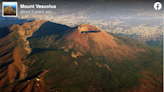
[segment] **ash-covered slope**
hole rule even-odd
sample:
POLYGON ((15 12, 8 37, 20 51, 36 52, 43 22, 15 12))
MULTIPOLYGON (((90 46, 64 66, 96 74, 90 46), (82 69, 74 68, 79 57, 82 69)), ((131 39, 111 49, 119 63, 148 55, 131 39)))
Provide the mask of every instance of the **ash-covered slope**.
POLYGON ((145 52, 145 48, 131 47, 127 44, 118 41, 121 41, 115 37, 114 37, 110 34, 92 25, 85 24, 81 24, 83 25, 80 25, 76 28, 72 30, 64 36, 65 40, 67 41, 63 41, 63 43, 67 43, 65 42, 68 41, 67 44, 63 45, 69 50, 76 50, 74 51, 79 52, 85 55, 89 53, 96 56, 103 56, 107 58, 109 60, 116 60, 118 61, 123 59, 123 57, 129 58, 130 59, 134 59, 136 55, 137 54, 141 52, 145 52))
MULTIPOLYGON (((16 48, 16 44, 10 40, 10 36, 11 36, 14 34, 12 33, 0 39, 0 87, 4 86, 5 85, 13 83, 15 81, 23 79, 26 77, 24 69, 25 67, 23 63, 21 61, 22 56, 19 50, 21 49, 17 47, 16 48)), ((3 34, 2 30, 1 33, 3 34)), ((5 31, 7 31, 6 29, 5 31)))
POLYGON ((158 52, 146 45, 132 39, 125 37, 107 33, 100 29, 92 25, 84 24, 78 26, 74 28, 69 28, 63 25, 57 25, 49 22, 42 25, 39 30, 34 33, 34 37, 29 38, 30 45, 33 50, 28 59, 30 62, 26 63, 32 68, 30 72, 31 76, 36 73, 43 69, 50 69, 50 72, 45 76, 46 82, 50 87, 51 84, 55 85, 51 88, 60 91, 65 91, 69 90, 74 91, 103 91, 107 92, 112 91, 127 91, 131 90, 132 91, 136 90, 141 91, 161 91, 162 85, 159 83, 162 83, 162 53, 158 52), (146 77, 153 74, 158 76, 152 76, 152 78, 146 77), (47 33, 44 35, 36 36, 41 33, 47 33), (48 30, 45 31, 47 25, 48 30), (150 84, 152 88, 147 85, 150 84), (156 71, 160 71, 157 74, 156 71))
MULTIPOLYGON (((43 22, 36 20, 29 23, 28 22, 21 25, 16 24, 9 27, 4 28, 0 29, 0 65, 0 90, 1 92, 5 91, 9 92, 11 91, 17 92, 11 89, 13 88, 11 87, 7 88, 10 90, 6 90, 5 87, 12 86, 19 83, 20 81, 25 79, 27 75, 27 71, 26 71, 28 67, 23 64, 21 59, 31 52, 31 50, 29 46, 29 42, 25 39, 30 36, 40 27, 39 24, 45 23, 42 21, 43 22)), ((21 87, 20 85, 14 87, 18 87, 20 90, 22 85, 20 83, 21 87)), ((27 92, 31 92, 33 91, 29 91, 27 92)), ((41 91, 39 91, 37 92, 41 92, 41 91)), ((43 90, 42 92, 45 92, 43 90)), ((33 86, 32 84, 31 86, 33 86)), ((24 87, 26 87, 25 85, 24 87)), ((30 90, 29 88, 28 90, 30 90)), ((36 88, 35 90, 37 90, 36 88)))
MULTIPOLYGON (((140 92, 149 91, 151 92, 162 91, 162 53, 157 51, 150 47, 137 41, 131 39, 126 37, 115 35, 116 34, 107 33, 100 29, 92 25, 84 24, 78 26, 74 28, 70 28, 64 25, 49 22, 45 21, 36 20, 34 21, 25 23, 21 25, 14 25, 9 28, 20 36, 18 41, 11 39, 9 40, 16 43, 16 47, 22 50, 28 51, 28 55, 21 58, 22 62, 28 67, 28 71, 27 76, 24 80, 16 82, 9 86, 3 86, 2 91, 37 91, 59 91, 66 92, 64 91, 75 92, 87 92, 114 92, 121 91, 125 92, 127 91, 131 92, 136 91, 140 92), (40 86, 37 86, 35 77, 44 70, 49 70, 45 75, 41 77, 40 86), (18 44, 23 43, 20 45, 18 44), (30 80, 30 82, 27 81, 30 80)), ((6 47, 0 46, 4 48, 6 47)))
MULTIPOLYGON (((1 87, 0 90, 2 92, 48 92, 45 85, 44 80, 41 78, 36 78, 38 77, 35 78, 27 79, 16 82, 6 86, 1 87)), ((43 71, 40 75, 45 74, 43 71)))

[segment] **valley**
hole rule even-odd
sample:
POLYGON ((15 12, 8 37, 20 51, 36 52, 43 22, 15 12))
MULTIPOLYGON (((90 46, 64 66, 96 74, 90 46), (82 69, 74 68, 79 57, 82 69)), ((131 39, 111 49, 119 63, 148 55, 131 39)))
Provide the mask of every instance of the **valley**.
POLYGON ((0 34, 0 62, 2 63, 0 67, 1 71, 0 73, 1 77, 0 83, 1 85, 0 91, 6 92, 10 91, 19 92, 19 91, 26 92, 51 92, 55 91, 64 92, 135 92, 133 91, 142 92, 148 91, 151 92, 155 92, 157 91, 162 92, 163 74, 162 67, 163 69, 163 53, 158 49, 151 47, 146 44, 140 42, 128 37, 117 35, 112 33, 108 33, 95 26, 87 24, 82 24, 77 26, 73 28, 64 25, 43 20, 35 20, 30 22, 26 22, 21 25, 15 24, 6 28, 0 29, 1 32, 7 31, 4 35, 0 34), (39 74, 39 83, 37 80, 39 74))

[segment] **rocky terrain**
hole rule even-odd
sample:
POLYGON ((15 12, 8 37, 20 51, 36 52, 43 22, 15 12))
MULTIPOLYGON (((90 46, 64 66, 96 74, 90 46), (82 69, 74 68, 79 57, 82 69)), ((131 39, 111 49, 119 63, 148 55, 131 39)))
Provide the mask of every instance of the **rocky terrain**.
MULTIPOLYGON (((30 82, 32 83, 28 87, 24 79, 27 77, 27 71, 28 67, 27 66, 23 64, 22 59, 24 57, 30 53, 31 51, 31 49, 29 45, 29 41, 26 39, 31 36, 32 36, 33 32, 37 31, 37 30, 44 21, 43 22, 36 20, 31 23, 25 23, 21 25, 15 24, 17 25, 13 25, 8 28, 4 28, 0 30, 1 31, 0 48, 0 69, 0 88, 1 86, 0 91, 5 90, 5 87, 3 90, 3 87, 9 85, 10 91, 19 92, 24 90, 27 92, 44 92, 43 88, 40 89, 40 91, 36 89, 32 88, 34 84, 36 82, 30 82), (7 34, 3 31, 8 31, 9 34, 7 34), (23 88, 27 86, 27 90, 23 88), (19 82, 22 80, 23 80, 23 82, 19 82), (15 87, 12 89, 10 88, 15 87), (30 87, 31 85, 32 87, 30 87), (29 89, 30 88, 32 89, 29 89)), ((40 83, 43 84, 44 86, 44 83, 40 83)))
POLYGON ((129 38, 110 33, 107 33, 99 28, 92 25, 86 24, 82 24, 74 28, 70 28, 64 25, 63 25, 42 20, 35 20, 33 21, 24 23, 21 25, 16 24, 2 29, 0 29, 1 34, 0 35, 0 79, 0 91, 5 92, 47 92, 59 91, 64 92, 68 91, 70 92, 74 91, 75 92, 111 92, 109 91, 116 92, 155 92, 157 91, 162 92, 162 77, 162 52, 160 52, 155 49, 144 44, 129 38))
POLYGON ((35 20, 31 23, 27 23, 29 22, 24 23, 21 25, 16 24, 11 26, 10 29, 11 30, 17 31, 18 34, 19 32, 20 38, 21 39, 24 41, 24 49, 27 50, 28 54, 32 51, 31 50, 29 43, 30 44, 28 40, 27 39, 27 38, 32 36, 34 32, 38 30, 41 25, 47 21, 43 21, 35 20))
MULTIPOLYGON (((88 50, 93 54, 93 55, 100 56, 102 55, 106 57, 111 60, 112 59, 116 59, 121 60, 121 56, 125 57, 127 56, 131 57, 135 57, 135 53, 136 54, 139 52, 146 51, 143 49, 133 47, 129 47, 128 45, 116 43, 119 42, 119 39, 116 38, 102 30, 94 26, 86 24, 83 24, 78 26, 77 30, 72 31, 69 35, 65 37, 67 40, 71 41, 68 46, 64 47, 67 48, 69 48, 69 46, 73 47, 73 48, 76 52, 77 50, 84 55, 86 54, 88 50), (83 31, 88 32, 86 33, 80 33, 83 31), (84 47, 79 47, 82 46, 84 47), (85 50, 86 48, 87 50, 85 50), (109 56, 110 54, 110 58, 109 56)), ((74 54, 75 53, 71 54, 74 55, 74 54)))
POLYGON ((8 84, 15 83, 13 82, 18 81, 23 79, 27 76, 26 73, 26 69, 27 67, 21 62, 21 58, 23 57, 22 53, 19 51, 22 50, 18 47, 17 47, 15 43, 10 40, 9 36, 13 34, 12 32, 11 34, 4 37, 0 39, 0 66, 0 87, 1 87, 8 84))

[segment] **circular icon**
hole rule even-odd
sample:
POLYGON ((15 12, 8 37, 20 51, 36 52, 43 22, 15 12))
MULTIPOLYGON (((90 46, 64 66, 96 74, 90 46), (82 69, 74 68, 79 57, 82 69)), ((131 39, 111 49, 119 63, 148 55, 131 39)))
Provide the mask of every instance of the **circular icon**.
POLYGON ((154 9, 156 10, 160 10, 162 8, 162 4, 159 2, 155 2, 154 5, 154 9))

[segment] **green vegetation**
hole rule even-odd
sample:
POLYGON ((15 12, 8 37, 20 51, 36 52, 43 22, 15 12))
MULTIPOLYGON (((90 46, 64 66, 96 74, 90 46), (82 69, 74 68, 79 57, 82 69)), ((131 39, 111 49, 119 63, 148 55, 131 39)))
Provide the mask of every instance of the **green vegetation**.
POLYGON ((119 40, 115 40, 120 44, 125 44, 131 47, 135 47, 147 49, 145 48, 151 48, 149 47, 145 44, 135 40, 127 36, 123 36, 114 34, 112 33, 108 33, 111 35, 117 38, 119 40))
POLYGON ((158 40, 156 41, 150 41, 146 42, 148 45, 156 49, 161 51, 162 53, 163 49, 163 40, 158 40))
POLYGON ((27 39, 31 42, 30 43, 32 49, 37 48, 43 48, 41 49, 45 48, 50 47, 48 46, 54 45, 55 38, 59 37, 57 36, 59 35, 49 35, 51 36, 47 35, 45 36, 39 37, 35 37, 31 39, 32 38, 27 39), (41 44, 42 44, 42 45, 41 46, 41 44))
POLYGON ((106 91, 121 89, 125 89, 137 86, 140 84, 138 80, 136 80, 140 77, 142 77, 137 69, 132 66, 128 64, 114 63, 105 63, 107 64, 112 68, 112 72, 106 68, 105 67, 99 68, 98 67, 95 63, 95 62, 99 62, 101 61, 93 60, 86 63, 83 61, 88 59, 80 56, 77 60, 79 64, 77 67, 73 62, 75 60, 67 53, 60 50, 54 50, 56 51, 51 50, 47 50, 39 53, 33 54, 30 58, 30 60, 35 60, 36 62, 28 68, 32 68, 31 72, 30 70, 29 72, 29 76, 32 76, 44 69, 50 70, 44 77, 44 78, 46 81, 50 81, 52 82, 47 82, 48 85, 53 85, 54 88, 61 91, 63 90, 67 90, 68 89, 72 91, 78 91, 75 89, 80 88, 81 91, 87 91, 87 89, 85 89, 91 85, 93 85, 97 87, 95 88, 99 88, 103 87, 103 90, 106 91))
POLYGON ((10 40, 15 43, 17 47, 18 47, 20 52, 22 55, 22 56, 26 56, 27 54, 27 52, 24 48, 24 41, 21 39, 18 38, 20 37, 19 34, 17 32, 13 32, 9 37, 10 40))
POLYGON ((121 40, 122 41, 118 41, 117 39, 117 42, 121 44, 120 42, 124 41, 122 42, 125 43, 128 45, 132 46, 132 47, 137 45, 137 43, 139 47, 140 46, 145 47, 146 45, 151 46, 147 48, 149 48, 158 50, 162 52, 163 50, 163 40, 159 40, 155 41, 151 40, 152 41, 147 41, 146 43, 142 43, 137 41, 132 38, 129 37, 137 36, 139 35, 132 34, 134 35, 129 35, 121 34, 117 35, 112 33, 108 33, 115 37, 121 40))
POLYGON ((17 43, 18 40, 20 36, 19 35, 17 32, 15 32, 11 34, 10 37, 9 37, 12 42, 17 43))
MULTIPOLYGON (((45 69, 50 71, 43 77, 46 83, 46 84, 51 86, 55 89, 60 91, 69 92, 78 92, 82 91, 84 92, 88 91, 90 86, 92 85, 99 91, 109 92, 110 91, 119 91, 132 88, 138 86, 140 86, 140 81, 139 83, 138 79, 145 78, 146 80, 145 76, 141 75, 141 71, 146 70, 144 71, 149 71, 158 77, 163 75, 162 74, 162 53, 156 51, 152 49, 147 45, 126 37, 120 36, 113 34, 112 35, 118 39, 120 39, 116 41, 121 44, 126 44, 132 47, 143 48, 148 52, 142 52, 138 54, 138 58, 131 61, 130 61, 125 57, 123 61, 118 63, 119 62, 111 61, 107 60, 104 56, 98 57, 103 59, 95 59, 98 58, 92 55, 91 55, 89 51, 88 52, 85 56, 81 56, 79 57, 75 60, 75 59, 71 57, 71 51, 69 52, 65 52, 61 49, 57 49, 58 47, 65 46, 67 45, 67 41, 64 41, 64 38, 56 39, 59 35, 49 35, 37 37, 29 38, 30 44, 33 50, 33 52, 29 55, 27 59, 31 62, 26 64, 30 67, 28 77, 34 76, 35 75, 45 69), (112 70, 108 70, 105 66, 104 68, 104 64, 107 64, 111 69, 112 70), (96 64, 96 62, 97 62, 103 66, 99 68, 96 64), (74 60, 78 62, 78 63, 77 67, 74 63, 74 60), (89 60, 90 57, 93 60, 89 60)), ((90 39, 91 45, 95 44, 90 39)), ((159 81, 155 80, 155 82, 159 83, 159 81)))
MULTIPOLYGON (((118 39, 114 39, 120 44, 125 44, 133 48, 133 47, 140 48, 146 50, 145 52, 141 52, 136 55, 137 58, 129 60, 130 57, 121 57, 123 60, 119 62, 111 59, 112 61, 108 60, 105 56, 96 56, 92 55, 89 50, 84 56, 79 56, 76 60, 70 56, 72 51, 76 53, 73 49, 66 53, 61 47, 68 46, 71 41, 66 41, 64 37, 60 38, 57 34, 61 31, 55 31, 51 29, 54 29, 53 24, 51 25, 48 24, 43 27, 39 29, 40 31, 35 32, 34 37, 28 38, 32 51, 27 57, 26 59, 22 58, 22 60, 29 68, 27 77, 29 78, 33 77, 45 69, 49 71, 43 78, 45 81, 46 85, 52 86, 53 89, 58 90, 64 92, 86 92, 91 89, 90 86, 94 86, 94 88, 98 91, 111 92, 120 91, 133 88, 141 85, 138 79, 145 79, 149 81, 152 81, 160 85, 162 84, 162 77, 163 59, 162 61, 163 52, 157 52, 153 47, 162 47, 162 41, 156 42, 152 42, 145 44, 132 39, 127 36, 123 36, 112 34, 110 34, 118 39), (148 78, 141 74, 141 71, 147 71, 151 73, 147 76, 151 76, 152 80, 148 78), (47 32, 45 35, 45 30, 47 30, 47 28, 52 31, 46 31, 47 32), (109 69, 103 65, 109 65, 110 69, 109 69), (73 62, 75 61, 79 64, 77 65, 73 62), (96 64, 100 64, 100 67, 96 64)), ((19 35, 17 32, 13 32, 10 36, 10 40, 14 42, 18 46, 20 51, 22 55, 26 55, 27 52, 24 49, 24 44, 23 40, 19 39, 19 35)), ((94 46, 98 44, 89 38, 89 44, 92 49, 98 49, 94 46)), ((13 30, 17 31, 18 29, 16 26, 13 30)), ((79 44, 79 48, 77 45, 76 49, 81 48, 79 44)), ((113 49, 111 48, 107 48, 103 50, 109 49, 113 49)), ((84 48, 86 47, 81 47, 82 48, 86 49, 84 48)), ((77 44, 79 43, 74 43, 77 44)), ((101 53, 103 52, 98 52, 101 53)), ((151 88, 151 83, 150 86, 151 88)))

